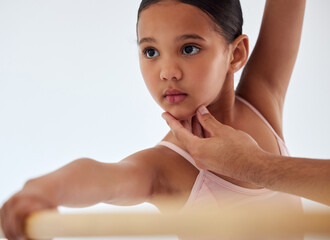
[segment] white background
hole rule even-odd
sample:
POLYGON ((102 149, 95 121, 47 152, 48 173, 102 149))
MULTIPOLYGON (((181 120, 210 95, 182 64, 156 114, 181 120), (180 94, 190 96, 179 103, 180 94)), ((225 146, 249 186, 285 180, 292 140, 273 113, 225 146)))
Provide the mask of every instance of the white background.
MULTIPOLYGON (((136 15, 140 0, 115 1, 111 0, 28 0, 0 0, 0 205, 23 185, 26 180, 52 171, 79 157, 89 157, 105 162, 115 162, 139 150, 154 146, 169 129, 161 117, 162 111, 149 94, 139 71, 138 54, 135 31, 136 15)), ((330 0, 314 0, 308 1, 300 50, 288 92, 284 112, 284 136, 292 156, 323 158, 330 158, 329 136, 330 132, 330 96, 328 92, 330 88, 328 73, 330 66, 329 56, 330 52, 329 16, 330 0)), ((260 25, 264 4, 263 0, 242 1, 244 20, 244 33, 250 37, 250 49, 254 46, 260 25)), ((308 201, 303 201, 306 211, 318 209, 325 212, 330 208, 308 201)), ((101 205, 93 209, 108 209, 119 209, 101 205)), ((153 208, 144 204, 137 209, 153 208)), ((235 75, 237 83, 240 74, 235 75)))

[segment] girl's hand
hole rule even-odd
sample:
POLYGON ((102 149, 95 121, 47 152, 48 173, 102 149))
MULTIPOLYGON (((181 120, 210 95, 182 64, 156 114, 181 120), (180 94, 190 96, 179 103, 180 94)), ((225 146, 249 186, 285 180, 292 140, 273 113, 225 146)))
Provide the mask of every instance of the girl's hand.
POLYGON ((38 190, 33 190, 35 189, 25 187, 10 198, 2 207, 0 212, 2 229, 6 237, 10 240, 23 240, 28 239, 25 233, 25 221, 29 214, 33 212, 47 209, 51 209, 56 208, 55 204, 49 199, 47 199, 47 195, 38 190))

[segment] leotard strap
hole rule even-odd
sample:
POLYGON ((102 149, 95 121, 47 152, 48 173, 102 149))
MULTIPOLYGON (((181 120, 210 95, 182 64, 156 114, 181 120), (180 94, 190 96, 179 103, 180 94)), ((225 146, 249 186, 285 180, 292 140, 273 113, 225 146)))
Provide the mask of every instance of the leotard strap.
POLYGON ((158 145, 162 145, 167 147, 180 155, 184 158, 186 159, 193 165, 198 169, 199 169, 196 165, 195 161, 194 160, 190 154, 178 146, 170 142, 166 141, 162 141, 158 143, 158 145))

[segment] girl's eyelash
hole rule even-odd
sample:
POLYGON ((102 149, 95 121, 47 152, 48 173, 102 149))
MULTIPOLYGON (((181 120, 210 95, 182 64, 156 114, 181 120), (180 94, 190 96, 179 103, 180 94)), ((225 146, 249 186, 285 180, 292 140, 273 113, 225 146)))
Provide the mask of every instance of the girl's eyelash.
MULTIPOLYGON (((201 51, 202 50, 201 47, 197 46, 199 45, 193 44, 185 44, 181 49, 180 51, 182 52, 185 48, 190 46, 198 49, 198 51, 201 51)), ((147 51, 151 50, 152 49, 156 51, 157 51, 155 48, 151 47, 147 47, 142 50, 143 55, 147 55, 147 51)))
POLYGON ((152 47, 146 47, 142 52, 143 54, 146 58, 151 59, 158 57, 160 54, 158 50, 156 48, 152 47), (153 56, 149 56, 150 52, 151 51, 152 51, 151 54, 153 56))
POLYGON ((146 48, 144 48, 142 52, 144 53, 142 54, 146 54, 148 50, 152 49, 154 48, 148 47, 146 48))
POLYGON ((144 48, 145 49, 141 52, 145 55, 147 55, 147 54, 149 50, 153 50, 158 52, 158 50, 156 48, 152 47, 148 47, 144 48))
POLYGON ((181 48, 184 49, 184 48, 189 46, 194 47, 200 49, 201 49, 198 45, 192 44, 186 44, 181 48))
MULTIPOLYGON (((181 48, 181 52, 183 52, 184 51, 186 47, 192 47, 197 49, 199 51, 196 53, 191 55, 194 55, 198 53, 202 50, 201 47, 197 46, 199 45, 193 44, 186 44, 181 48)), ((190 55, 189 53, 188 55, 190 55)))

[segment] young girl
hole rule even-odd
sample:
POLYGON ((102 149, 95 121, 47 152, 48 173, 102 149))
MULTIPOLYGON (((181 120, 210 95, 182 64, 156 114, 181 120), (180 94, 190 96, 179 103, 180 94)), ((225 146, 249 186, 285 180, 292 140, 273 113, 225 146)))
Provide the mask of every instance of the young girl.
MULTIPOLYGON (((242 15, 239 0, 143 0, 139 8, 137 30, 141 71, 147 87, 157 103, 166 111, 195 129, 199 127, 193 117, 199 106, 206 105, 215 118, 222 123, 250 134, 264 151, 284 155, 288 153, 283 141, 282 128, 282 112, 285 95, 296 58, 301 34, 305 0, 267 0, 264 17, 258 41, 250 59, 247 63, 236 91, 234 90, 233 77, 234 73, 244 66, 248 57, 248 37, 242 34, 242 15)), ((79 159, 58 170, 39 178, 29 180, 22 189, 7 201, 1 209, 1 219, 4 232, 9 239, 24 239, 23 223, 28 214, 34 211, 62 206, 84 206, 103 202, 120 205, 131 205, 143 202, 149 202, 161 208, 160 199, 167 198, 181 199, 177 203, 177 209, 182 209, 206 201, 219 207, 231 207, 263 203, 271 206, 275 202, 281 202, 283 209, 301 211, 301 204, 299 198, 282 193, 275 192, 208 171, 200 170, 193 160, 170 131, 159 144, 152 148, 138 152, 117 163, 103 163, 90 159, 79 159)))

